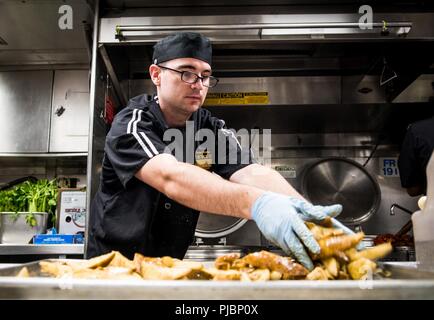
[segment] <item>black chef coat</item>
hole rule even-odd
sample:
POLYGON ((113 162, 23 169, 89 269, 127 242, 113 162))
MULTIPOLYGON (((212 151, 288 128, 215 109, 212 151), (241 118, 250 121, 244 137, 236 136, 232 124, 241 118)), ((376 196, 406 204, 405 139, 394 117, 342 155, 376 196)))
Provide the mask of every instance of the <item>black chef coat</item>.
MULTIPOLYGON (((86 258, 103 254, 112 250, 117 250, 131 259, 136 252, 149 256, 170 256, 183 259, 188 247, 192 242, 198 218, 198 212, 175 202, 134 176, 149 159, 161 153, 168 152, 165 148, 170 142, 163 141, 164 132, 168 129, 156 98, 149 102, 144 94, 130 100, 126 108, 117 114, 110 130, 107 135, 101 175, 100 186, 91 204, 89 223, 89 233, 86 258)), ((252 163, 250 150, 242 149, 235 136, 225 129, 223 121, 212 116, 208 110, 200 109, 192 114, 190 121, 194 121, 195 133, 199 129, 210 129, 216 134, 227 136, 226 155, 219 155, 217 143, 215 149, 215 164, 201 166, 227 179, 236 171, 252 163), (236 158, 222 164, 222 157, 229 157, 232 151, 236 158)), ((194 143, 195 151, 199 150, 200 141, 194 143)), ((207 187, 206 181, 203 181, 203 188, 207 187)))
POLYGON ((401 183, 402 187, 407 188, 418 186, 422 186, 426 191, 426 186, 427 182, 426 177, 426 168, 429 160, 434 148, 434 117, 426 120, 419 121, 410 125, 407 130, 402 146, 398 161, 401 183))

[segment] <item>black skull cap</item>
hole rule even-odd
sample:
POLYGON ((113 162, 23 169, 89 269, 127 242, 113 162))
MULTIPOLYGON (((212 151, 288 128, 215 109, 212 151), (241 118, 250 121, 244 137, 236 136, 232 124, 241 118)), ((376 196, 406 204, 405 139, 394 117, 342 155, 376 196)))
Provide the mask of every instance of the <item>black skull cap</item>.
POLYGON ((179 33, 172 34, 162 39, 154 45, 153 59, 153 63, 158 64, 167 61, 179 58, 195 58, 206 62, 211 66, 212 56, 212 48, 210 40, 199 33, 187 32, 181 32, 179 33))

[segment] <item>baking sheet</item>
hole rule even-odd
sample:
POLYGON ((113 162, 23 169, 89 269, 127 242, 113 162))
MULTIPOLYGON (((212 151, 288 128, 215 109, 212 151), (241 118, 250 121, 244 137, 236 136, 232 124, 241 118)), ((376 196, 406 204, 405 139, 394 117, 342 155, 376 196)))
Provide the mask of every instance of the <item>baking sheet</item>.
MULTIPOLYGON (((434 299, 434 273, 419 273, 413 263, 386 263, 388 270, 395 271, 395 277, 386 279, 376 279, 368 281, 343 280, 337 281, 288 280, 257 282, 223 281, 165 280, 118 280, 94 279, 52 278, 40 273, 39 260, 0 270, 0 299, 135 299, 175 299, 249 300, 259 299, 264 300, 271 299, 276 300, 285 299, 371 299, 375 300, 384 299, 434 299), (35 277, 23 278, 14 277, 25 265, 35 277)), ((60 261, 57 259, 47 259, 43 261, 60 261)))
MULTIPOLYGON (((383 274, 375 274, 373 280, 402 279, 434 279, 434 271, 420 270, 417 262, 377 262, 378 266, 385 271, 390 273, 390 277, 383 274)), ((27 267, 30 277, 53 278, 49 274, 42 272, 40 266, 40 261, 54 262, 59 261, 81 261, 76 259, 45 259, 28 263, 15 265, 13 266, 0 269, 0 277, 15 277, 23 267, 27 267)), ((212 267, 215 261, 211 260, 209 261, 200 261, 207 268, 212 267)), ((190 282, 195 280, 184 280, 190 282)), ((181 279, 176 281, 182 281, 181 279)))
POLYGON ((19 273, 22 268, 27 267, 30 277, 44 277, 48 278, 51 276, 47 274, 42 272, 41 273, 40 262, 41 261, 53 262, 58 261, 67 261, 67 259, 43 259, 45 260, 40 260, 28 263, 21 264, 17 264, 13 266, 9 267, 1 268, 0 271, 0 277, 14 277, 19 273))

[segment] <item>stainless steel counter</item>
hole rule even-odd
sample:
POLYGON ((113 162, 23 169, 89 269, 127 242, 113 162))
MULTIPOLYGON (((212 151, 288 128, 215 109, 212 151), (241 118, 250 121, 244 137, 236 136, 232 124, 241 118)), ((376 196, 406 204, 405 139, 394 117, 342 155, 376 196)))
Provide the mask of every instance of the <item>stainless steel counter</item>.
POLYGON ((349 281, 281 281, 257 283, 201 281, 161 281, 89 280, 38 278, 20 278, 2 277, 0 281, 0 299, 154 299, 219 299, 223 300, 246 299, 346 299, 434 299, 434 280, 397 280, 349 281))
POLYGON ((23 263, 45 259, 52 258, 70 258, 79 259, 84 257, 84 244, 60 244, 46 245, 24 244, 0 244, 0 263, 23 263))
POLYGON ((20 264, 14 263, 0 263, 0 269, 14 267, 19 265, 20 264))
POLYGON ((67 244, 45 245, 23 244, 0 244, 0 255, 48 255, 57 254, 61 255, 74 254, 78 255, 84 253, 84 244, 67 244))

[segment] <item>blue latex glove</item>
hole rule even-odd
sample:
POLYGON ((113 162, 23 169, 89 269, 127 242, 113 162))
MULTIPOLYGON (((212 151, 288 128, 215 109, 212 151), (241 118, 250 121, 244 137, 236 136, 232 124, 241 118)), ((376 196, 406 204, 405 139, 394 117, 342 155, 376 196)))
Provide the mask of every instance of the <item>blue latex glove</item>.
POLYGON ((270 192, 264 192, 255 202, 252 207, 252 218, 256 223, 260 230, 267 239, 284 250, 288 254, 295 258, 309 270, 313 270, 313 264, 304 247, 304 246, 314 254, 319 254, 320 248, 313 235, 306 226, 303 220, 291 201, 290 197, 270 192))
MULTIPOLYGON (((342 211, 342 205, 338 204, 327 206, 314 205, 308 202, 298 198, 293 197, 289 197, 293 205, 303 220, 318 223, 328 217, 332 218, 331 219, 332 227, 334 228, 343 230, 344 233, 350 235, 355 233, 352 230, 341 223, 335 219, 342 211)), ((358 251, 364 249, 364 246, 362 242, 360 242, 357 247, 358 251)))

